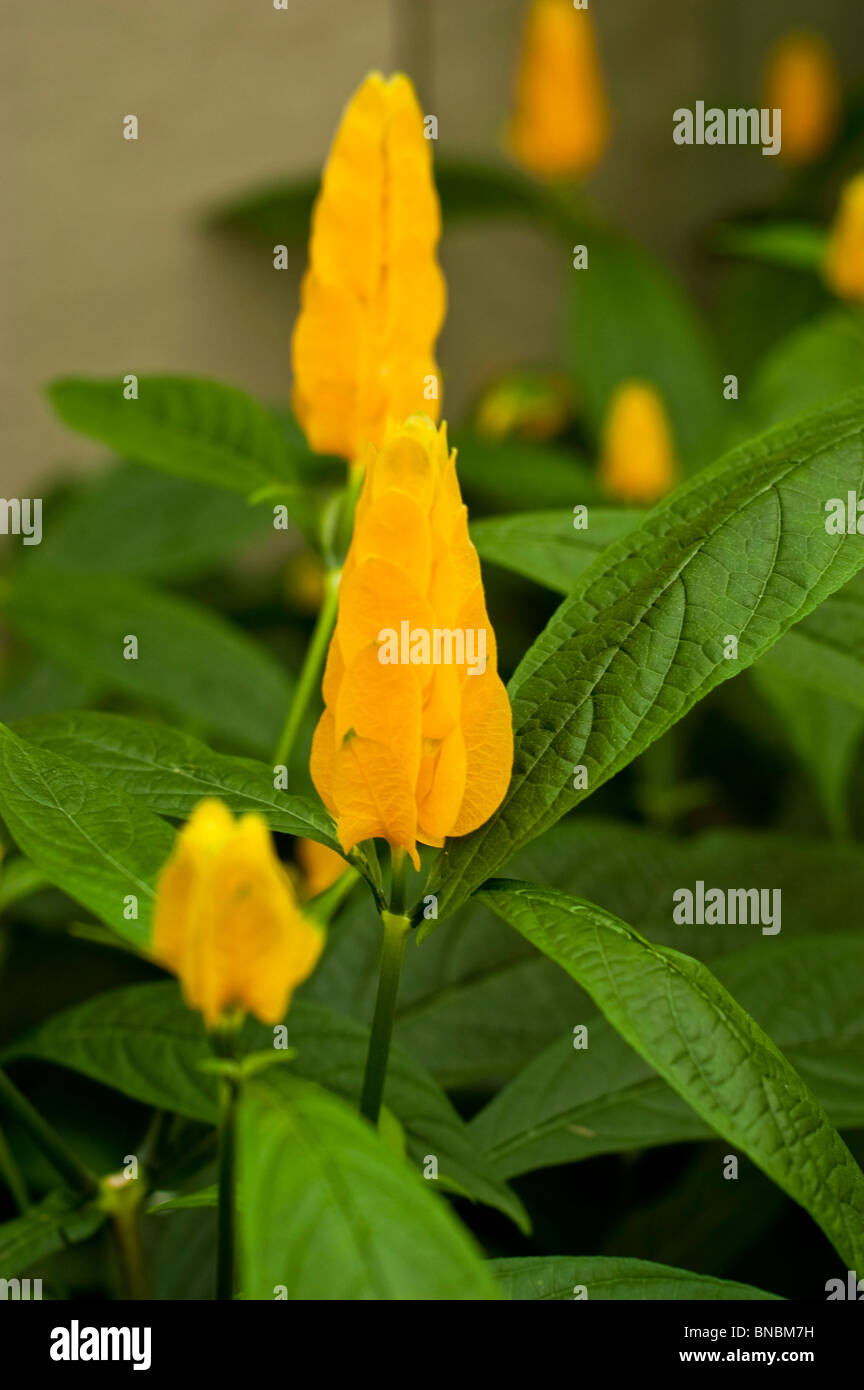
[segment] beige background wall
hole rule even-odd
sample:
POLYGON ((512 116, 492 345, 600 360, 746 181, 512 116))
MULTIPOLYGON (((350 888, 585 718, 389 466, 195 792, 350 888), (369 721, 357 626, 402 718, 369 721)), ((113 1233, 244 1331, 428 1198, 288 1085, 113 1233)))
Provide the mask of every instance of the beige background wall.
MULTIPOLYGON (((496 155, 509 94, 523 0, 290 0, 287 12, 263 0, 5 0, 0 71, 3 143, 0 484, 4 496, 26 493, 32 481, 68 463, 93 461, 100 453, 55 424, 41 398, 40 385, 58 373, 175 370, 225 377, 273 400, 287 395, 289 342, 300 269, 276 273, 267 252, 220 240, 200 230, 201 211, 252 185, 321 165, 342 105, 367 70, 404 63, 412 32, 427 33, 420 101, 440 118, 439 150, 496 155), (122 117, 131 112, 141 120, 138 143, 122 139, 122 117)), ((616 119, 616 138, 594 190, 618 218, 685 269, 690 234, 711 214, 759 195, 778 171, 755 151, 681 151, 671 142, 671 111, 701 98, 723 104, 756 100, 760 62, 769 41, 792 23, 815 22, 836 42, 850 75, 861 77, 859 0, 821 0, 820 6, 791 0, 592 0, 616 119)), ((560 324, 560 259, 565 253, 524 228, 486 227, 448 236, 443 254, 452 304, 442 347, 448 414, 453 417, 489 371, 516 361, 554 361, 560 324)))

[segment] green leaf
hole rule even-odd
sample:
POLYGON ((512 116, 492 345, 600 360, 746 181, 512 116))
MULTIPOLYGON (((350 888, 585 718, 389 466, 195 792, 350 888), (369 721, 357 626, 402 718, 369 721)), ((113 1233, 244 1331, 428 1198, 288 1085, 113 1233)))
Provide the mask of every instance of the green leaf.
POLYGON ((316 802, 275 789, 272 766, 254 760, 215 753, 196 739, 170 727, 109 713, 84 711, 20 720, 14 731, 37 747, 80 763, 109 781, 118 791, 150 810, 171 819, 185 820, 202 797, 218 797, 236 814, 254 811, 263 816, 272 831, 311 838, 341 853, 330 815, 316 802))
POLYGON ((0 914, 11 906, 43 888, 46 884, 46 879, 33 864, 23 856, 18 856, 10 860, 4 861, 0 867, 0 914))
POLYGON ((147 944, 155 880, 173 846, 174 834, 168 825, 103 778, 77 763, 32 746, 0 724, 0 813, 20 850, 45 877, 114 928, 123 937, 139 947, 147 944), (126 899, 132 895, 137 901, 137 919, 126 920, 126 899))
POLYGON ((594 472, 580 456, 560 446, 531 444, 516 439, 490 440, 460 432, 457 449, 457 468, 461 488, 473 511, 476 506, 498 512, 507 509, 519 511, 538 506, 551 507, 593 502, 600 498, 599 484, 594 472))
POLYGON ((747 411, 762 428, 796 417, 858 388, 864 376, 864 313, 849 309, 831 311, 806 324, 784 340, 761 363, 751 389, 745 393, 747 411))
POLYGON ((789 743, 806 771, 818 795, 830 830, 837 835, 851 835, 851 827, 848 809, 848 791, 856 753, 864 733, 864 710, 833 698, 802 682, 792 672, 782 673, 763 660, 750 673, 759 691, 771 707, 776 721, 784 730, 789 743))
POLYGON ((738 1300, 774 1300, 778 1297, 748 1285, 698 1274, 643 1260, 618 1257, 532 1257, 493 1260, 491 1265, 505 1297, 512 1300, 574 1300, 575 1288, 585 1288, 588 1300, 677 1300, 700 1301, 738 1300))
POLYGON ((520 848, 626 765, 716 686, 759 658, 785 631, 851 578, 864 563, 858 536, 828 536, 824 524, 824 497, 861 489, 864 476, 862 445, 863 392, 839 405, 749 442, 686 484, 655 508, 641 525, 607 548, 580 578, 518 668, 510 684, 515 744, 514 772, 503 804, 482 828, 445 846, 439 865, 439 917, 449 913, 520 848), (724 659, 726 635, 738 636, 738 660, 724 659), (574 767, 587 767, 587 787, 573 788, 574 767))
POLYGON ((827 239, 825 229, 815 224, 789 221, 775 222, 763 222, 728 224, 717 227, 712 237, 712 250, 721 255, 759 261, 800 270, 818 272, 824 259, 827 239))
POLYGON ((771 1039, 737 1003, 705 966, 690 957, 651 944, 625 923, 589 903, 535 885, 499 880, 484 889, 483 898, 501 917, 551 957, 589 992, 600 1010, 623 1037, 713 1129, 745 1154, 813 1217, 851 1269, 864 1261, 864 1176, 814 1096, 771 1039))
MULTIPOLYGON (((471 1122, 476 1139, 508 1178, 538 1168, 577 1161, 600 1154, 714 1137, 711 1129, 604 1018, 588 1021, 587 1049, 575 1050, 572 1031, 547 1048, 471 1122)), ((859 933, 762 944, 714 961, 713 970, 720 982, 776 1043, 820 1101, 834 1127, 864 1127, 864 1099, 860 1082, 864 1061, 864 946, 859 933)), ((573 1024, 587 1021, 574 1010, 573 1024)))
POLYGON ((47 570, 129 575, 166 580, 188 579, 207 573, 246 544, 272 534, 272 512, 265 507, 252 508, 240 497, 188 479, 169 477, 132 465, 118 464, 93 482, 86 482, 63 509, 53 517, 40 545, 25 553, 28 566, 47 570))
MULTIPOLYGON (((35 1057, 78 1071, 147 1104, 213 1124, 218 1117, 216 1077, 200 1067, 213 1055, 199 1016, 184 1007, 174 982, 129 987, 102 994, 53 1017, 11 1048, 7 1055, 35 1057)), ((404 1050, 392 1049, 384 1100, 406 1131, 408 1155, 421 1170, 428 1154, 438 1158, 440 1184, 498 1208, 525 1229, 528 1219, 520 1202, 504 1183, 436 1082, 404 1050)), ((271 1069, 280 1074, 267 1080, 276 1090, 290 1085, 292 1072, 335 1091, 356 1106, 361 1092, 368 1037, 367 1027, 316 1004, 294 1000, 287 1020, 288 1038, 298 1055, 290 1065, 271 1069)), ((242 1038, 242 1054, 273 1047, 274 1031, 249 1020, 242 1038)))
POLYGON ((317 1086, 290 1076, 277 1090, 274 1074, 248 1087, 240 1101, 238 1123, 238 1162, 242 1197, 239 1215, 242 1293, 248 1299, 330 1300, 484 1300, 498 1297, 496 1284, 469 1236, 446 1207, 350 1108, 317 1086))
MULTIPOLYGON (((576 214, 542 184, 504 166, 493 166, 470 161, 436 161, 435 178, 444 218, 447 223, 492 218, 528 218, 569 232, 576 214)), ((320 186, 320 175, 312 174, 279 182, 248 194, 215 211, 208 219, 209 225, 217 230, 250 234, 274 244, 304 241, 308 238, 312 208, 320 186)))
POLYGON ((615 388, 625 381, 636 379, 653 383, 668 410, 675 440, 685 471, 712 458, 723 445, 729 417, 724 411, 722 375, 703 326, 698 321, 686 296, 665 269, 640 249, 616 235, 588 236, 589 269, 571 272, 571 312, 569 346, 571 368, 593 430, 599 437, 615 388))
POLYGON ((0 1279, 10 1279, 68 1245, 80 1242, 90 1237, 105 1220, 105 1215, 92 1204, 82 1204, 81 1198, 57 1190, 21 1215, 0 1225, 0 1279))
POLYGON ((590 507, 588 513, 588 526, 584 529, 575 529, 573 513, 556 511, 527 513, 484 519, 471 524, 471 536, 481 559, 513 571, 546 587, 564 594, 569 593, 580 576, 610 543, 635 528, 644 513, 631 509, 590 507))
POLYGON ((124 383, 118 379, 62 378, 49 384, 49 399, 59 417, 72 428, 110 447, 123 457, 178 476, 247 494, 276 485, 289 491, 296 486, 298 450, 278 416, 234 386, 208 380, 179 376, 140 376, 137 400, 124 400, 124 383))
POLYGON ((139 581, 115 576, 108 586, 100 575, 60 574, 39 571, 27 574, 13 589, 5 609, 12 625, 39 649, 74 672, 99 681, 107 689, 146 702, 153 701, 180 716, 253 752, 269 752, 275 744, 290 699, 290 681, 269 653, 223 619, 190 600, 151 589, 139 581), (124 659, 125 642, 130 635, 138 639, 137 659, 124 659))
POLYGON ((864 575, 858 575, 824 603, 809 617, 785 636, 759 661, 760 669, 780 679, 792 679, 814 690, 846 702, 858 710, 864 710, 864 575))
MULTIPOLYGON (((797 836, 721 830, 681 840, 643 827, 576 816, 567 818, 520 852, 508 870, 515 876, 552 885, 604 907, 625 920, 634 920, 649 939, 710 961, 739 951, 752 941, 751 930, 737 925, 681 926, 672 923, 673 891, 701 879, 708 885, 762 883, 765 863, 771 863, 771 884, 783 894, 782 940, 861 929, 848 904, 864 897, 864 851, 852 844, 832 844, 797 836)), ((509 1078, 595 1012, 592 1003, 573 981, 517 933, 502 931, 498 920, 476 896, 416 948, 410 942, 406 951, 396 1019, 396 1039, 447 1087, 480 1087, 509 1078)), ((330 934, 322 961, 303 989, 303 995, 365 1021, 371 1017, 378 980, 379 941, 369 930, 367 905, 361 896, 348 903, 330 934)))

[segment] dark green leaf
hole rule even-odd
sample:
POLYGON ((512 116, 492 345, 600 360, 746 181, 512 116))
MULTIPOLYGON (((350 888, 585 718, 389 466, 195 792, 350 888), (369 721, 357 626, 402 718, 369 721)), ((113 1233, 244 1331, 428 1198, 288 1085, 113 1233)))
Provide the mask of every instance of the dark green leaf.
POLYGON ((91 1204, 82 1204, 81 1198, 62 1192, 54 1192, 23 1214, 0 1225, 0 1280, 11 1279, 68 1245, 85 1240, 96 1231, 105 1219, 104 1214, 91 1204))
POLYGON ((503 918, 559 964, 586 989, 617 1031, 713 1129, 742 1151, 778 1185, 810 1213, 851 1269, 864 1261, 864 1176, 817 1100, 774 1043, 701 962, 650 943, 623 922, 593 905, 548 888, 499 879, 482 891, 484 899, 503 918))
POLYGON ((179 716, 254 752, 267 752, 274 746, 288 706, 290 683, 282 669, 265 650, 222 618, 190 600, 158 591, 134 579, 115 577, 109 585, 98 575, 37 572, 24 575, 11 593, 6 609, 10 622, 40 650, 82 676, 96 680, 108 689, 146 702, 154 701, 179 716), (137 659, 123 658, 128 636, 137 638, 137 659))
POLYGON ((250 541, 272 535, 273 512, 267 507, 251 507, 237 496, 185 478, 176 478, 121 463, 84 487, 58 515, 54 515, 40 546, 27 555, 28 564, 49 570, 128 575, 176 580, 204 574, 250 541))
POLYGON ((296 484, 298 450, 278 416, 234 386, 208 380, 178 376, 140 376, 137 399, 124 399, 124 381, 113 379, 64 378, 53 382, 48 389, 51 403, 62 420, 72 428, 107 445, 123 457, 175 475, 247 494, 275 485, 291 490, 296 484))
POLYGON ((44 876, 138 947, 147 944, 155 880, 173 846, 174 834, 168 825, 103 778, 77 763, 30 745, 0 724, 0 812, 19 848, 44 876), (136 917, 126 918, 133 898, 136 917))
POLYGON ((716 456, 726 440, 730 406, 723 398, 723 377, 706 334, 683 293, 665 269, 644 252, 617 236, 588 236, 589 268, 571 271, 570 361, 577 389, 581 392, 588 418, 596 434, 600 434, 614 390, 625 381, 638 379, 655 385, 670 415, 675 442, 686 470, 716 456))
POLYGON ((760 657, 786 631, 850 579, 864 563, 858 536, 828 536, 824 524, 824 497, 861 490, 864 479, 862 440, 863 392, 838 405, 744 445, 686 484, 653 510, 641 525, 608 547, 580 579, 525 657, 510 684, 515 740, 514 774, 502 806, 482 828, 445 846, 438 873, 439 915, 447 915, 523 845, 553 823, 647 747, 710 690, 760 657), (738 659, 724 657, 728 634, 738 637, 738 659), (573 787, 575 767, 587 768, 587 787, 573 787))
MULTIPOLYGON (((713 1137, 711 1128, 603 1018, 588 1022, 587 1049, 575 1049, 572 1031, 543 1052, 475 1118, 472 1125, 477 1139, 508 1177, 536 1168, 571 1162, 599 1154, 713 1137)), ((756 945, 713 962, 713 971, 724 987, 772 1038, 817 1097, 835 1127, 864 1127, 864 1097, 860 1083, 864 1062, 864 942, 853 934, 756 945)), ((573 1025, 588 1020, 574 1010, 573 1025)))
POLYGON ((198 740, 169 727, 113 714, 84 711, 20 720, 14 731, 38 747, 81 763, 110 781, 112 786, 147 809, 172 819, 185 820, 202 797, 218 796, 236 814, 254 811, 263 816, 272 831, 311 838, 339 852, 331 816, 316 802, 275 789, 272 767, 253 760, 214 753, 198 740))
POLYGON ((636 526, 643 514, 636 510, 592 507, 588 511, 588 526, 584 529, 575 529, 573 513, 559 511, 524 513, 475 521, 471 527, 471 537, 482 559, 511 570, 563 594, 569 593, 576 581, 606 546, 636 526))
POLYGON ((642 1260, 617 1257, 578 1257, 552 1256, 493 1260, 491 1264, 506 1298, 513 1300, 572 1300, 577 1295, 592 1300, 676 1300, 699 1301, 737 1300, 774 1300, 777 1296, 747 1285, 693 1273, 642 1260))
MULTIPOLYGON (((174 983, 134 986, 106 993, 51 1018, 13 1048, 9 1055, 27 1055, 77 1070, 144 1103, 212 1123, 217 1119, 217 1082, 198 1065, 212 1054, 200 1017, 184 1007, 174 983)), ((438 1159, 440 1184, 498 1208, 524 1227, 528 1222, 520 1202, 501 1179, 435 1081, 401 1049, 395 1048, 391 1055, 384 1101, 405 1129, 408 1154, 419 1169, 430 1154, 438 1159)), ((298 1052, 295 1060, 277 1068, 271 1085, 278 1090, 289 1083, 291 1071, 333 1090, 355 1105, 360 1099, 369 1029, 318 1005, 295 999, 287 1019, 288 1041, 298 1052)), ((243 1037, 243 1053, 273 1049, 274 1031, 249 1021, 243 1037)))

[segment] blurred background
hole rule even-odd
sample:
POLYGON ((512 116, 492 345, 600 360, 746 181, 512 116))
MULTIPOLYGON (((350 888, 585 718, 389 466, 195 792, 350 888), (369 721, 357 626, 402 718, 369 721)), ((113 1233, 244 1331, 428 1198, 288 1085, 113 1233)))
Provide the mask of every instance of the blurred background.
MULTIPOLYGON (((205 230, 205 213, 253 186, 320 169, 345 101, 369 69, 404 67, 416 80, 424 109, 439 117, 438 154, 499 158, 522 22, 523 0, 289 0, 283 11, 264 0, 77 0, 22 0, 4 7, 0 86, 4 130, 3 183, 8 202, 2 238, 2 483, 4 495, 27 495, 34 480, 105 457, 104 451, 55 422, 42 398, 42 383, 62 373, 183 372, 227 379, 268 400, 285 401, 289 390, 289 345, 306 249, 292 244, 290 269, 276 272, 269 249, 205 230), (140 119, 139 141, 124 140, 121 121, 129 113, 140 119)), ((682 149, 671 142, 672 110, 700 99, 720 105, 759 104, 760 72, 769 45, 790 27, 816 25, 833 46, 844 78, 860 78, 860 8, 849 0, 822 0, 818 12, 805 0, 591 0, 615 125, 611 147, 588 188, 615 221, 662 254, 705 295, 710 288, 696 278, 694 246, 705 223, 736 208, 769 199, 784 177, 777 162, 750 148, 682 149)), ((562 249, 535 230, 506 222, 448 230, 441 253, 451 301, 441 345, 446 417, 456 421, 483 383, 514 364, 546 366, 559 358, 562 249)))

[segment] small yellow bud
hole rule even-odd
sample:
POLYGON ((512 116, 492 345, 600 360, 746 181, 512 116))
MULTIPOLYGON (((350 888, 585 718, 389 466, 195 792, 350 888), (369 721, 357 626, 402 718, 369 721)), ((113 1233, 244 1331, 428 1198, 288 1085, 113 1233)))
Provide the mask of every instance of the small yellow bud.
POLYGON ((843 189, 839 209, 829 239, 824 266, 824 272, 827 283, 837 296, 864 303, 864 172, 854 177, 843 189))
POLYGON ((834 57, 827 43, 818 35, 801 32, 788 34, 771 51, 766 65, 764 103, 768 109, 781 109, 781 157, 790 163, 802 165, 819 158, 831 146, 837 131, 840 112, 840 88, 834 57))
POLYGON ((513 158, 532 174, 545 178, 586 175, 603 157, 609 138, 609 117, 591 17, 587 10, 575 10, 571 0, 533 0, 526 18, 517 83, 515 114, 510 127, 508 145, 513 158))
POLYGON ((151 953, 154 959, 179 977, 187 1005, 202 1012, 207 1026, 214 1029, 226 1011, 246 1010, 268 1025, 283 1019, 294 988, 311 974, 323 947, 323 932, 300 913, 289 877, 277 857, 268 828, 260 815, 248 814, 235 821, 223 802, 210 798, 199 803, 176 839, 174 850, 162 870, 157 886, 151 953))
POLYGON ((555 376, 536 373, 524 373, 508 377, 496 383, 485 391, 477 406, 475 424, 479 436, 498 439, 514 436, 538 442, 554 438, 563 432, 570 420, 570 392, 566 380, 555 376))
POLYGON ((630 381, 619 385, 612 399, 604 426, 601 462, 601 477, 607 493, 620 501, 651 504, 667 493, 674 486, 678 470, 669 422, 662 400, 654 387, 645 382, 630 381))

